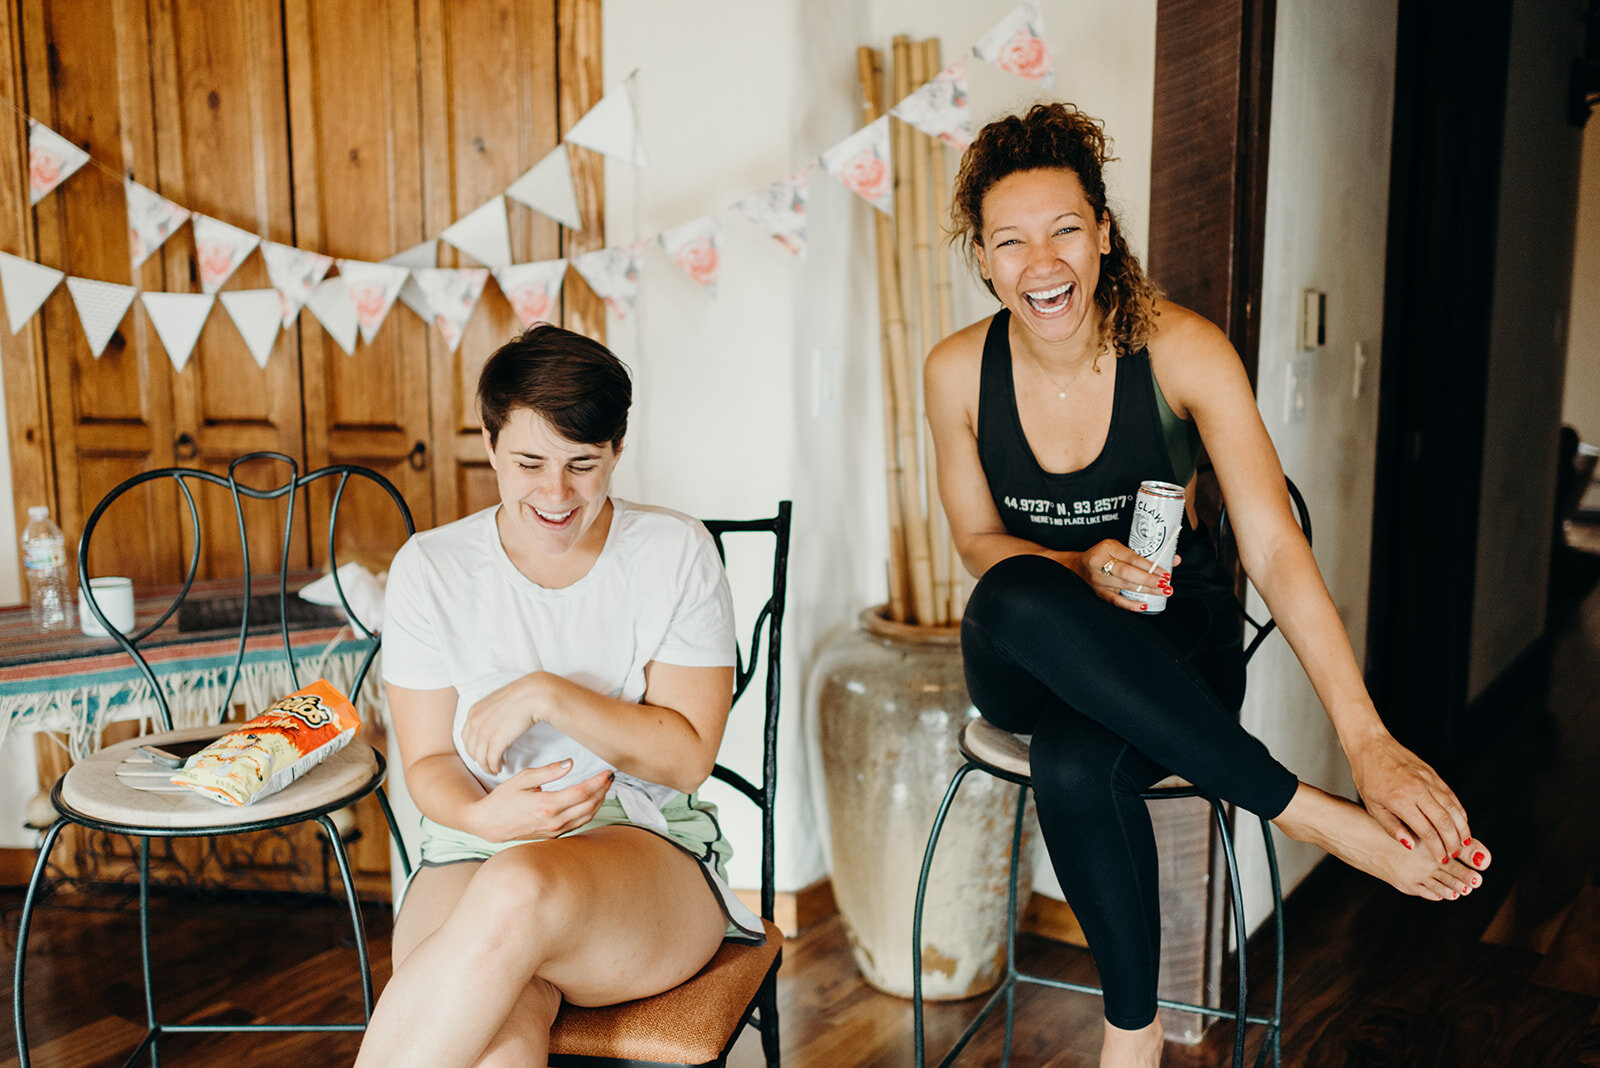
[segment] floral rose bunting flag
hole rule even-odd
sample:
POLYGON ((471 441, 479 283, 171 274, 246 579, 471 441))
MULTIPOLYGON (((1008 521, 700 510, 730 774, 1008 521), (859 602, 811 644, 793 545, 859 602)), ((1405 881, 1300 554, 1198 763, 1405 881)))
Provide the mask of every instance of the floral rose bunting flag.
POLYGON ((820 162, 824 169, 849 189, 886 214, 892 214, 893 182, 890 164, 890 146, 888 116, 884 115, 857 131, 822 154, 820 162))
POLYGON ((712 214, 663 232, 657 240, 679 268, 714 298, 716 294, 720 262, 719 240, 722 224, 718 216, 712 214))
POLYGON ((332 257, 265 240, 261 246, 271 282, 280 299, 281 326, 285 329, 291 329, 302 306, 306 304, 315 288, 324 278, 333 265, 332 257))
POLYGON ((964 151, 973 138, 965 62, 964 58, 957 60, 931 80, 915 90, 891 110, 890 114, 935 137, 959 151, 964 151))
POLYGON ((496 269, 493 273, 497 283, 525 329, 540 321, 554 323, 558 312, 562 284, 568 260, 558 259, 550 261, 527 263, 496 269))
POLYGON ((986 34, 972 49, 973 55, 1006 71, 1034 82, 1046 89, 1054 89, 1053 64, 1045 37, 1043 18, 1036 0, 1025 0, 986 34))
POLYGON ((345 298, 355 312, 362 339, 369 344, 382 324, 410 273, 406 267, 354 260, 340 259, 338 263, 341 277, 345 280, 345 298))
POLYGON ((137 268, 177 230, 190 216, 189 210, 130 179, 125 179, 125 195, 128 217, 130 254, 133 266, 137 268))
POLYGON ((67 277, 66 283, 76 308, 93 356, 98 359, 137 294, 136 287, 76 277, 67 277))
POLYGON ((345 276, 341 275, 323 281, 315 285, 305 304, 347 355, 353 354, 359 329, 356 311, 347 297, 345 276))
POLYGON ((450 352, 455 352, 462 338, 465 326, 482 293, 490 273, 486 268, 425 268, 412 271, 412 277, 433 312, 433 322, 442 334, 450 352))
POLYGON ((30 203, 36 204, 85 164, 90 158, 87 152, 48 127, 30 118, 28 122, 29 136, 29 169, 30 203))
POLYGON ((145 292, 142 297, 146 312, 176 371, 180 372, 184 370, 215 300, 212 294, 145 292))
POLYGON ((191 217, 196 245, 199 274, 204 294, 215 294, 262 240, 258 235, 196 212, 191 217))
POLYGON ((634 307, 638 293, 644 247, 643 241, 617 247, 604 248, 572 258, 570 264, 603 300, 618 319, 626 319, 634 307))
POLYGON ((753 223, 780 243, 793 254, 803 258, 806 250, 808 182, 808 172, 803 169, 788 177, 773 183, 765 189, 744 198, 735 205, 753 223))

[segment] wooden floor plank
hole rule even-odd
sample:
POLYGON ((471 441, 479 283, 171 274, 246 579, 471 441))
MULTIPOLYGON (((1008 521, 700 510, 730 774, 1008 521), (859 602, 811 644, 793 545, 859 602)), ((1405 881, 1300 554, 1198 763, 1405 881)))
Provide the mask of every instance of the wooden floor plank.
POLYGON ((1600 954, 1595 951, 1600 944, 1600 887, 1585 886, 1566 913, 1566 919, 1532 978, 1534 983, 1547 987, 1600 998, 1600 954))

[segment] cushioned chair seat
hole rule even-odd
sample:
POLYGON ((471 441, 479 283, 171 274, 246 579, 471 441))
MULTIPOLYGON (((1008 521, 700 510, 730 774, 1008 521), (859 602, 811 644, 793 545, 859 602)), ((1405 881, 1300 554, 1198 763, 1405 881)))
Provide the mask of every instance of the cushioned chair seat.
POLYGON ((372 748, 358 738, 279 792, 255 803, 235 809, 190 790, 163 792, 135 788, 117 774, 125 760, 150 765, 136 750, 136 746, 216 737, 237 724, 214 724, 133 738, 99 750, 70 768, 60 785, 61 802, 76 813, 92 820, 154 830, 185 830, 228 827, 277 819, 299 820, 320 809, 338 808, 356 799, 373 786, 380 767, 372 748))
MULTIPOLYGON (((963 726, 959 744, 964 755, 981 764, 1024 782, 1031 780, 1030 749, 1029 736, 1013 734, 979 717, 963 726)), ((1189 786, 1188 781, 1174 774, 1155 784, 1152 789, 1180 788, 1189 786)))
POLYGON ((781 948, 784 936, 772 922, 763 920, 767 943, 756 947, 726 941, 702 971, 684 983, 660 995, 600 1008, 582 1008, 563 1004, 551 1035, 551 1056, 586 1056, 695 1065, 715 1060, 728 1045, 781 948))

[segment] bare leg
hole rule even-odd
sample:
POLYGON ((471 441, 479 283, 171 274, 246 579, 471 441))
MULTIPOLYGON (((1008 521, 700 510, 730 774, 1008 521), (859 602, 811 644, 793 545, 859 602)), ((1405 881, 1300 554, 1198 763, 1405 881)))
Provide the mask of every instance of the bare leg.
POLYGON ((443 867, 419 874, 395 931, 397 968, 377 1007, 357 1061, 358 1068, 428 1066, 443 1068, 513 1064, 542 1068, 546 1062, 549 1025, 562 998, 583 1005, 609 1004, 661 992, 692 976, 719 947, 726 921, 696 862, 659 837, 636 828, 612 826, 574 837, 514 847, 479 865, 443 867))
POLYGON ((1469 855, 1443 865, 1418 850, 1407 850, 1360 806, 1302 783, 1287 807, 1273 822, 1291 838, 1321 847, 1357 869, 1377 877, 1404 892, 1432 900, 1453 900, 1482 884, 1480 872, 1492 861, 1488 849, 1474 838, 1469 855))
POLYGON ((1121 1029, 1107 1022, 1100 1061, 1100 1068, 1159 1068, 1164 1043, 1164 1031, 1159 1016, 1144 1028, 1132 1031, 1121 1029))

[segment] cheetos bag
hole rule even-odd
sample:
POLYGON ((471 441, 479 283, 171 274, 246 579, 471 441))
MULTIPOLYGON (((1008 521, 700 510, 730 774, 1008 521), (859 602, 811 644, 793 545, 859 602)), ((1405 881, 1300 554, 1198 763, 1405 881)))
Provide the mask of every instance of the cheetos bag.
POLYGON ((359 716, 349 698, 321 678, 298 691, 273 703, 263 712, 226 733, 192 757, 170 780, 228 805, 244 806, 278 791, 349 743, 362 726, 359 716))

